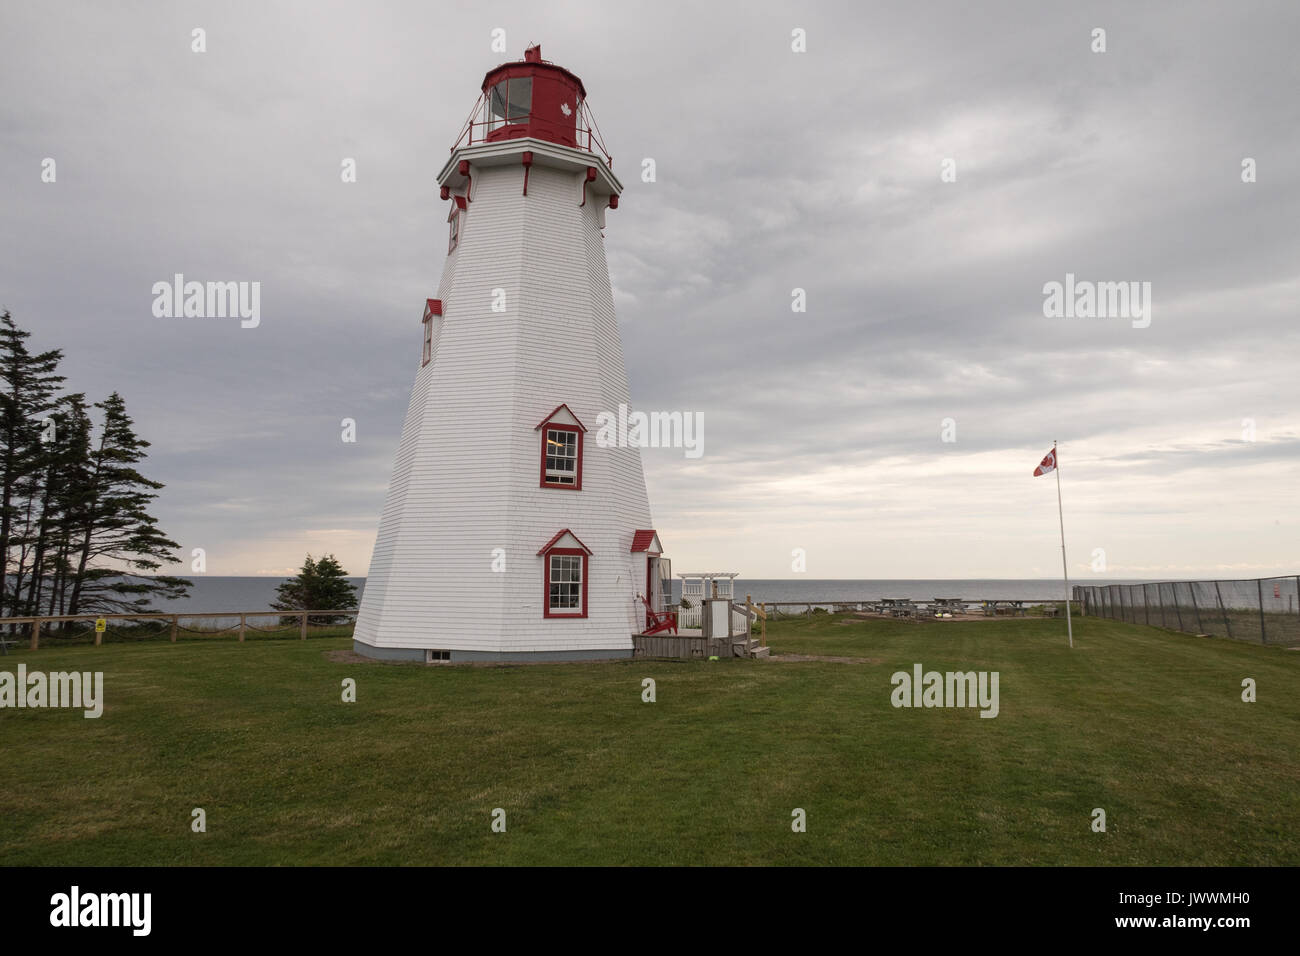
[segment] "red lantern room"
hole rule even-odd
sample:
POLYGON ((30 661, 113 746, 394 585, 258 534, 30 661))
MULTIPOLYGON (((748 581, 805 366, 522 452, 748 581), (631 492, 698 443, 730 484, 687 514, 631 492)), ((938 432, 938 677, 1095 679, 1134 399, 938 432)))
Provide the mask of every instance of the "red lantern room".
POLYGON ((522 60, 502 64, 487 73, 482 84, 482 94, 453 149, 459 146, 530 137, 566 146, 600 153, 610 163, 585 104, 586 92, 581 79, 567 69, 542 59, 540 44, 527 48, 522 60))

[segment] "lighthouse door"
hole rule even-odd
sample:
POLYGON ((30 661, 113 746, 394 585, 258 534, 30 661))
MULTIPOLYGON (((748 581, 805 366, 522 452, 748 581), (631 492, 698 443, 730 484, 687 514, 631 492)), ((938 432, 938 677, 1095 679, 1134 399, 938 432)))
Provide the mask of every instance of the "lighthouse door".
POLYGON ((646 593, 648 597, 650 608, 657 612, 663 610, 665 606, 663 583, 660 573, 660 557, 648 555, 647 568, 646 593))

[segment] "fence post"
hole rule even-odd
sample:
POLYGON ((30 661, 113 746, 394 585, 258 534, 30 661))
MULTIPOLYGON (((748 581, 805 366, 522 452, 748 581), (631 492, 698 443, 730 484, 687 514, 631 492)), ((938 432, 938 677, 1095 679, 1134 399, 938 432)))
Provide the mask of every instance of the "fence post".
POLYGON ((1259 604, 1259 609, 1261 632, 1261 643, 1266 644, 1267 640, 1262 589, 1262 579, 1257 579, 1257 589, 1259 604))
POLYGON ((1218 603, 1223 617, 1226 633, 1230 639, 1232 635, 1229 618, 1226 612, 1226 608, 1222 601, 1220 586, 1218 581, 1215 581, 1216 597, 1218 603))
POLYGON ((245 642, 246 620, 246 614, 241 612, 240 617, 239 635, 238 638, 239 642, 245 642))
POLYGON ((177 639, 179 619, 179 615, 173 615, 171 620, 170 635, 170 643, 176 643, 177 639))
POLYGON ((300 614, 300 640, 306 641, 307 636, 307 631, 308 617, 306 613, 300 614))
POLYGON ((1177 582, 1171 582, 1171 590, 1173 595, 1174 605, 1178 622, 1178 628, 1181 632, 1185 630, 1181 616, 1181 609, 1177 592, 1177 582))
POLYGON ((1147 585, 1143 583, 1142 587, 1144 600, 1144 612, 1145 622, 1148 626, 1150 625, 1149 600, 1147 589, 1147 585))
POLYGON ((1197 631, 1199 635, 1205 633, 1199 614, 1199 607, 1196 600, 1194 582, 1189 582, 1188 584, 1194 610, 1196 615, 1197 631))
POLYGON ((39 634, 42 624, 42 620, 38 618, 33 622, 30 641, 30 649, 34 651, 38 649, 39 645, 39 634))

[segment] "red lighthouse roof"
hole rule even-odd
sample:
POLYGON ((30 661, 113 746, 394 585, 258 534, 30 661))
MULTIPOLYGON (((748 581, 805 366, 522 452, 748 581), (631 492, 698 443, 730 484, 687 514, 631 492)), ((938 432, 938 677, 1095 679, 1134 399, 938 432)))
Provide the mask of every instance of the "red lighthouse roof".
POLYGON ((581 79, 570 71, 550 61, 541 59, 541 45, 533 45, 526 49, 522 60, 506 62, 487 72, 481 88, 485 93, 501 79, 507 76, 532 76, 552 74, 555 80, 576 91, 580 98, 585 98, 586 92, 581 79))
POLYGON ((531 138, 599 153, 610 162, 586 105, 586 91, 581 79, 569 70, 541 58, 541 45, 534 45, 525 50, 523 59, 501 64, 486 73, 482 85, 482 94, 453 149, 463 144, 489 143, 522 138, 531 138))

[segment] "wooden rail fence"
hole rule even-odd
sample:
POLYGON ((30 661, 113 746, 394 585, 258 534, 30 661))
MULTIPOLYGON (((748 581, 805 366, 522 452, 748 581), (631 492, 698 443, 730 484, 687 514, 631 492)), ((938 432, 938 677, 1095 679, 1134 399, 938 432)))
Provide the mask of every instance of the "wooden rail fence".
MULTIPOLYGON (((235 612, 145 613, 93 614, 0 618, 0 631, 9 627, 30 626, 30 650, 38 650, 40 642, 40 631, 46 624, 121 620, 140 621, 154 620, 170 622, 170 642, 176 643, 181 620, 206 620, 239 618, 238 640, 244 643, 249 618, 270 617, 299 619, 299 639, 306 640, 309 617, 356 617, 357 609, 328 610, 235 612)), ((102 645, 103 631, 95 631, 95 646, 102 645)), ((0 634, 0 647, 7 655, 7 643, 0 634)))

